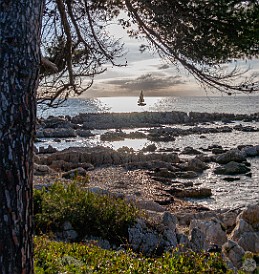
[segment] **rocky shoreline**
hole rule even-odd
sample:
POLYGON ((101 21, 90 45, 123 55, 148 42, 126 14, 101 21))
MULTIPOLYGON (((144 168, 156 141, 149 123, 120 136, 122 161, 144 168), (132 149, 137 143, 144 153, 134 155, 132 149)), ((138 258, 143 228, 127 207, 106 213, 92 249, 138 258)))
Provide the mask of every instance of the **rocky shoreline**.
MULTIPOLYGON (((55 117, 51 116, 47 119, 38 119, 37 136, 39 138, 64 138, 80 136, 85 137, 91 136, 93 134, 88 130, 99 129, 115 129, 155 127, 160 127, 164 125, 180 125, 178 124, 193 125, 196 123, 202 123, 220 121, 224 123, 228 123, 232 121, 259 121, 259 113, 249 114, 238 114, 216 113, 205 113, 191 112, 188 114, 184 112, 178 112, 175 111, 171 112, 150 112, 116 113, 90 113, 82 114, 72 117, 68 115, 64 117, 55 117)), ((236 130, 250 131, 259 130, 249 127, 242 128, 242 125, 239 129, 237 126, 236 130)), ((179 131, 174 134, 188 134, 188 131, 179 131)), ((194 132, 190 132, 190 134, 197 133, 202 133, 199 129, 195 129, 194 132)), ((231 127, 223 127, 223 131, 225 130, 230 131, 231 127)))
POLYGON ((202 151, 189 146, 180 151, 157 148, 156 142, 166 142, 171 141, 178 136, 197 134, 202 138, 205 134, 214 133, 220 134, 233 131, 254 132, 259 132, 256 122, 259 121, 259 114, 247 115, 196 113, 171 112, 161 113, 144 113, 81 114, 74 117, 53 117, 39 121, 37 128, 37 138, 67 138, 80 136, 84 138, 91 138, 94 134, 92 129, 118 129, 112 132, 107 132, 101 135, 101 140, 107 140, 111 141, 132 138, 145 138, 154 142, 138 152, 126 147, 117 150, 101 146, 90 148, 78 148, 72 147, 59 151, 52 146, 35 148, 35 187, 40 186, 42 182, 42 176, 46 176, 44 182, 52 182, 57 176, 61 176, 65 180, 72 179, 76 176, 89 176, 88 188, 92 191, 99 193, 120 196, 134 203, 140 208, 146 211, 155 226, 150 227, 145 220, 140 219, 133 227, 129 228, 129 240, 133 250, 139 251, 145 254, 153 253, 158 249, 164 251, 182 244, 196 251, 209 249, 214 245, 218 246, 223 253, 230 267, 239 269, 243 264, 242 259, 247 252, 259 253, 259 205, 251 205, 246 208, 213 210, 181 200, 187 198, 203 198, 212 196, 211 188, 201 188, 198 184, 193 184, 192 180, 199 177, 213 165, 213 173, 217 174, 229 182, 239 179, 239 175, 252 176, 250 164, 247 160, 259 156, 259 144, 253 145, 242 145, 229 149, 213 144, 202 151), (121 128, 137 128, 145 126, 146 132, 135 131, 131 133, 122 132, 121 128), (222 121, 220 126, 209 126, 216 121, 222 121), (245 122, 239 125, 231 123, 236 120, 245 122), (255 122, 253 126, 244 124, 251 121, 255 122), (183 124, 189 128, 174 127, 183 124))

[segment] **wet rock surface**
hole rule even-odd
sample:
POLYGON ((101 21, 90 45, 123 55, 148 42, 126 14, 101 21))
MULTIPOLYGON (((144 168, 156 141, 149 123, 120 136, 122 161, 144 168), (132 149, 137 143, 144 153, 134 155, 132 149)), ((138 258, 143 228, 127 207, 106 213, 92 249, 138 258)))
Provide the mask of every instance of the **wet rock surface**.
POLYGON ((238 163, 233 161, 229 162, 227 164, 220 167, 217 167, 214 172, 217 174, 226 175, 231 175, 244 174, 250 171, 250 170, 246 165, 242 163, 238 163))

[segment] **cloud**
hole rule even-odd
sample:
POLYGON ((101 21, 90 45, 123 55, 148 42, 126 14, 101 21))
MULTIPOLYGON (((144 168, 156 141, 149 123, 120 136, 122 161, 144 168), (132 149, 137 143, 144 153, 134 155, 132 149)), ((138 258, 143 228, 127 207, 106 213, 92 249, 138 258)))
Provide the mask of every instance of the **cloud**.
POLYGON ((118 88, 130 91, 135 90, 158 90, 170 88, 177 85, 185 84, 185 81, 179 76, 178 75, 174 76, 167 76, 160 74, 161 75, 157 75, 150 73, 148 73, 132 79, 128 78, 128 79, 116 79, 105 82, 110 85, 114 85, 118 88))
POLYGON ((158 69, 161 70, 169 69, 171 67, 167 64, 165 64, 160 66, 159 65, 158 69))

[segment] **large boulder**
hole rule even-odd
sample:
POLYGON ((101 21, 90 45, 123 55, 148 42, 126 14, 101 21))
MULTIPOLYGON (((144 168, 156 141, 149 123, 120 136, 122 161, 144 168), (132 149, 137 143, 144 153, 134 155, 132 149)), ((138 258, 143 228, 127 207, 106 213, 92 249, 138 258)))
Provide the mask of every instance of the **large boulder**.
POLYGON ((242 162, 246 160, 246 154, 238 149, 232 149, 228 151, 217 156, 216 155, 215 161, 220 164, 226 164, 232 161, 237 162, 242 162))
POLYGON ((242 219, 244 220, 254 228, 252 229, 258 230, 259 232, 259 205, 249 205, 242 211, 238 217, 238 219, 242 219))
POLYGON ((188 228, 190 224, 193 219, 203 220, 207 220, 212 218, 215 217, 215 218, 217 217, 217 213, 213 211, 207 210, 209 211, 195 212, 197 213, 191 212, 184 212, 176 213, 176 216, 178 220, 179 225, 184 226, 188 226, 188 228))
POLYGON ((222 251, 224 255, 225 256, 229 259, 233 266, 237 269, 241 268, 242 264, 242 260, 245 253, 244 249, 235 242, 231 240, 228 240, 222 247, 222 251))
MULTIPOLYGON (((197 251, 195 252, 200 251, 205 249, 204 244, 206 240, 206 236, 204 232, 200 229, 195 227, 193 227, 190 233, 190 237, 189 235, 192 250, 197 251)), ((208 247, 207 245, 207 247, 206 250, 208 247)))
POLYGON ((228 175, 244 174, 250 171, 250 170, 245 164, 232 161, 230 162, 229 162, 223 166, 222 166, 215 168, 214 172, 215 174, 228 175))
POLYGON ((227 232, 231 232, 234 228, 236 225, 236 221, 238 214, 238 212, 234 211, 228 211, 221 214, 218 214, 218 217, 222 223, 227 232))
POLYGON ((259 253, 259 206, 257 205, 251 205, 246 208, 243 212, 241 212, 237 219, 236 227, 235 227, 230 236, 230 239, 237 242, 245 251, 250 251, 255 253, 259 253))
POLYGON ((134 250, 142 253, 146 255, 158 254, 162 254, 162 252, 171 250, 176 247, 178 243, 177 238, 177 230, 176 232, 177 219, 174 215, 169 212, 159 213, 151 211, 147 211, 148 223, 142 219, 138 219, 137 223, 133 226, 129 228, 129 242, 134 250))
POLYGON ((166 251, 171 250, 176 247, 178 243, 177 240, 177 236, 175 228, 176 225, 172 223, 172 220, 166 216, 163 225, 156 228, 153 224, 152 226, 146 224, 146 222, 142 219, 138 219, 136 223, 128 229, 129 237, 129 243, 134 251, 140 252, 144 254, 144 255, 161 254, 166 251))
POLYGON ((190 233, 190 240, 193 245, 194 249, 194 250, 198 251, 202 249, 206 250, 212 245, 210 244, 215 244, 220 247, 226 242, 227 242, 227 236, 225 231, 223 230, 221 222, 216 218, 213 218, 209 220, 199 220, 195 219, 191 221, 189 229, 190 233))

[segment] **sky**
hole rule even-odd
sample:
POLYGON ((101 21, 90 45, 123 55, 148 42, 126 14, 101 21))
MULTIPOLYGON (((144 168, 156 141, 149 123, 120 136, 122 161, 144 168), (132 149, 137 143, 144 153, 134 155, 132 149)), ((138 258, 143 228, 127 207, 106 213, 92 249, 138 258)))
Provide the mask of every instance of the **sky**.
MULTIPOLYGON (((125 96, 138 96, 141 90, 143 90, 145 96, 213 96, 222 95, 215 92, 206 92, 184 68, 177 68, 172 64, 168 64, 165 60, 161 60, 157 54, 148 52, 141 53, 139 50, 140 45, 146 42, 144 41, 139 41, 133 38, 128 37, 126 31, 120 26, 112 25, 109 32, 117 38, 121 37, 126 53, 122 58, 118 60, 118 63, 124 64, 127 60, 127 67, 114 67, 108 66, 107 71, 95 77, 93 86, 82 96, 87 97, 125 96)), ((258 61, 251 71, 259 71, 258 61)), ((241 66, 247 65, 244 62, 241 66)))

